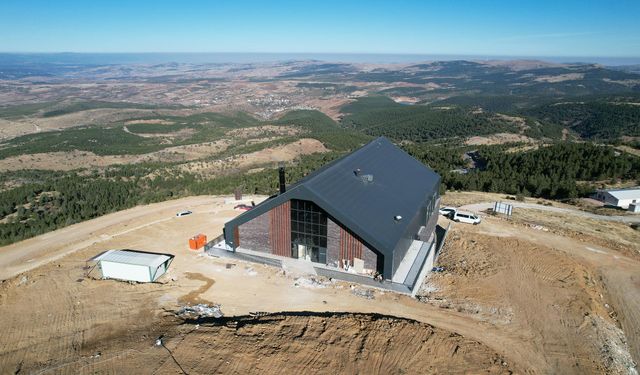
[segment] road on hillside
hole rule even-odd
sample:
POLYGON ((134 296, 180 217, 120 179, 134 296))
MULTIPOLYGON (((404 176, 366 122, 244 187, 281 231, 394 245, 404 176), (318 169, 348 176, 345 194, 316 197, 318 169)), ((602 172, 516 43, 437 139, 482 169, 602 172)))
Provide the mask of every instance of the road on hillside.
MULTIPOLYGON (((566 213, 596 220, 619 222, 629 224, 636 223, 640 223, 640 215, 632 216, 613 216, 599 215, 575 209, 564 208, 519 202, 508 202, 515 208, 531 209, 561 213, 566 213)), ((494 202, 481 202, 483 203, 478 203, 461 206, 459 209, 477 212, 486 210, 494 207, 494 202)))
MULTIPOLYGON (((18 274, 32 269, 94 244, 102 242, 127 233, 163 222, 173 220, 177 223, 181 222, 180 218, 175 217, 175 212, 187 209, 202 211, 201 207, 216 203, 221 204, 225 201, 225 197, 203 196, 195 196, 135 207, 102 216, 12 244, 0 248, 0 280, 5 280, 18 274)), ((259 201, 261 197, 251 197, 259 201)))

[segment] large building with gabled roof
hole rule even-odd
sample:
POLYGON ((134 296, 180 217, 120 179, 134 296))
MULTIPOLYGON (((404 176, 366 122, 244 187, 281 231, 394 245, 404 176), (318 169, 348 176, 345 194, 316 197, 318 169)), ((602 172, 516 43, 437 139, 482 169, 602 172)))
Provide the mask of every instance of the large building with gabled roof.
POLYGON ((636 204, 640 203, 640 187, 633 187, 635 188, 620 189, 602 190, 598 190, 596 194, 596 198, 601 201, 608 205, 625 209, 628 209, 630 204, 636 204))
POLYGON ((279 256, 296 258, 335 268, 373 275, 380 275, 387 280, 403 280, 411 267, 404 258, 414 256, 416 242, 433 243, 439 205, 439 175, 400 149, 383 136, 357 150, 315 171, 296 183, 285 188, 283 168, 280 172, 281 184, 280 192, 225 224, 224 231, 225 242, 233 251, 240 248, 279 256))

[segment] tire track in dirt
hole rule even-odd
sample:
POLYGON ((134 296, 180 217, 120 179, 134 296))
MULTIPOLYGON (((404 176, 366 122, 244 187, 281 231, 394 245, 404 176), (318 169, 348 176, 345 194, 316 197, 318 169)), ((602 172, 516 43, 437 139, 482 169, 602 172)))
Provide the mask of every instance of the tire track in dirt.
POLYGON ((608 372, 608 364, 601 352, 600 343, 595 338, 601 333, 593 324, 584 324, 587 318, 591 322, 591 315, 609 318, 599 296, 601 289, 594 283, 595 277, 585 266, 563 253, 542 245, 504 236, 498 237, 477 233, 478 229, 458 225, 449 235, 447 244, 439 259, 439 265, 445 266, 450 275, 432 275, 432 281, 441 291, 434 296, 452 301, 454 309, 457 304, 468 305, 490 306, 513 310, 513 318, 504 330, 520 332, 525 340, 533 344, 534 349, 543 356, 546 367, 538 369, 543 372, 573 374, 608 372))
MULTIPOLYGON (((83 262, 70 268, 59 267, 55 264, 44 266, 35 273, 30 273, 26 282, 18 286, 21 282, 19 277, 0 283, 1 304, 0 314, 3 318, 3 331, 0 343, 0 369, 14 371, 20 368, 22 372, 32 373, 42 370, 52 373, 78 373, 79 367, 84 366, 98 353, 107 357, 114 351, 122 348, 119 343, 125 342, 129 345, 161 327, 155 326, 150 302, 166 287, 157 284, 135 286, 119 282, 106 280, 92 283, 83 277, 83 262), (144 289, 136 293, 120 293, 133 288, 144 289), (42 279, 40 275, 48 275, 47 279, 42 279), (136 338, 131 340, 132 333, 136 338)), ((150 336, 147 341, 153 341, 150 336)), ((121 373, 129 371, 114 371, 121 373)))
POLYGON ((203 299, 200 296, 211 288, 215 284, 215 280, 209 278, 200 273, 186 272, 185 275, 187 279, 192 280, 203 281, 204 285, 197 289, 190 292, 179 299, 180 304, 188 304, 192 305, 199 304, 213 304, 213 302, 203 299))
POLYGON ((607 296, 613 309, 606 309, 602 307, 606 301, 601 298, 594 298, 594 303, 599 306, 600 316, 606 317, 617 314, 627 340, 630 352, 636 363, 640 363, 640 284, 637 279, 640 274, 640 262, 634 258, 630 258, 612 249, 599 246, 588 242, 565 237, 550 233, 510 226, 502 222, 491 220, 491 225, 497 228, 501 235, 517 237, 539 244, 543 244, 563 253, 587 266, 594 273, 585 272, 581 275, 577 275, 578 279, 588 274, 587 283, 595 285, 602 289, 602 294, 607 296), (594 253, 593 249, 604 249, 594 253))

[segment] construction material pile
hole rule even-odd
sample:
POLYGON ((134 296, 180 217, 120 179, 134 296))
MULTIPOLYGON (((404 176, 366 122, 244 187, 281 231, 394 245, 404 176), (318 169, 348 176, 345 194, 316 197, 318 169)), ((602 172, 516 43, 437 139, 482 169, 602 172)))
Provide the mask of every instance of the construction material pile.
POLYGON ((199 304, 192 306, 184 306, 175 314, 179 317, 183 319, 187 319, 214 318, 220 318, 224 316, 221 310, 221 305, 216 305, 199 304))

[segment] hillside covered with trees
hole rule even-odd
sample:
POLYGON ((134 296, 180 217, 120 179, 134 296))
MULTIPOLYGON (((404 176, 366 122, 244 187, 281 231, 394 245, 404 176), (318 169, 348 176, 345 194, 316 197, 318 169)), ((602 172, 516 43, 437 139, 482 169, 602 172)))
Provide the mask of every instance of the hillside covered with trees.
POLYGON ((631 137, 640 137, 640 105, 621 102, 588 101, 590 102, 574 102, 549 104, 524 111, 528 115, 539 119, 544 122, 558 124, 565 126, 576 132, 583 138, 603 140, 613 140, 624 136, 631 137))
MULTIPOLYGON (((294 63, 273 67, 282 73, 270 78, 251 76, 243 85, 264 85, 277 92, 263 99, 250 90, 238 89, 228 83, 238 77, 217 78, 184 77, 179 75, 155 75, 131 78, 132 82, 185 85, 176 99, 182 100, 182 94, 209 92, 201 98, 237 104, 239 96, 246 107, 235 107, 224 113, 212 112, 195 105, 195 96, 180 105, 144 103, 135 89, 128 101, 64 100, 53 94, 45 101, 0 107, 1 121, 55 121, 66 116, 106 110, 140 110, 135 117, 102 122, 88 120, 72 127, 50 127, 51 131, 29 131, 27 135, 5 138, 0 145, 0 159, 43 153, 91 153, 91 157, 118 156, 110 160, 143 160, 130 165, 111 164, 61 172, 28 169, 0 172, 0 244, 6 244, 132 206, 195 194, 230 194, 240 185, 249 193, 271 194, 277 190, 276 172, 266 163, 250 168, 222 168, 211 174, 197 172, 197 164, 214 163, 313 137, 331 152, 298 157, 286 170, 291 182, 379 136, 387 137, 442 175, 442 189, 473 190, 558 199, 586 196, 598 185, 622 182, 640 184, 640 133, 640 75, 589 64, 553 64, 526 62, 495 64, 467 61, 444 61, 393 67, 380 67, 364 70, 354 64, 294 63), (208 151, 190 160, 184 156, 198 148, 208 151), (477 160, 475 166, 462 156, 471 152, 477 160), (178 155, 161 161, 157 152, 178 155), (506 141, 500 140, 496 133, 507 133, 506 141), (483 138, 479 143, 468 142, 470 137, 483 138), (154 152, 153 158, 135 159, 154 152), (247 139, 239 135, 257 132, 247 139), (287 82, 279 87, 278 78, 287 82), (513 144, 513 139, 527 143, 513 144)), ((164 98, 160 90, 155 97, 164 98)))
POLYGON ((408 140, 419 142, 438 140, 443 138, 462 137, 491 134, 502 132, 518 132, 518 127, 512 123, 488 113, 475 111, 464 108, 451 108, 414 105, 402 105, 394 102, 387 98, 371 97, 373 98, 362 98, 342 108, 342 111, 348 113, 341 121, 341 125, 348 129, 354 129, 372 136, 384 136, 396 140, 408 140))

